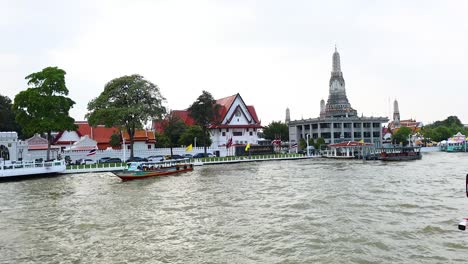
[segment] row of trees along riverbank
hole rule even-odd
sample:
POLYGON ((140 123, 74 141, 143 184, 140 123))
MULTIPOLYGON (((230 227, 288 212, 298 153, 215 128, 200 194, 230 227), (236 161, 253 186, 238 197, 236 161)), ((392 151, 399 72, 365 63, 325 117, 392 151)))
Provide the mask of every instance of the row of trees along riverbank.
MULTIPOLYGON (((182 140, 188 146, 195 137, 201 139, 198 145, 203 145, 206 153, 206 147, 210 145, 208 128, 212 123, 217 121, 216 115, 219 106, 208 91, 204 91, 189 108, 191 116, 195 121, 196 126, 189 128, 182 126, 183 122, 167 110, 163 104, 167 101, 160 91, 159 87, 138 74, 114 78, 106 84, 100 95, 88 103, 86 117, 91 126, 104 125, 108 127, 117 127, 129 135, 130 141, 131 157, 133 157, 133 147, 135 131, 142 128, 146 124, 154 120, 167 120, 163 124, 164 133, 158 141, 166 147, 172 148, 182 140)), ((50 159, 50 146, 52 142, 52 131, 76 130, 75 120, 68 113, 76 103, 68 97, 69 91, 65 79, 66 72, 58 67, 47 67, 41 71, 25 76, 29 87, 16 95, 13 102, 7 97, 0 95, 0 131, 16 131, 23 140, 37 133, 46 136, 48 142, 47 159, 50 159)), ((115 135, 112 143, 116 143, 115 135)))

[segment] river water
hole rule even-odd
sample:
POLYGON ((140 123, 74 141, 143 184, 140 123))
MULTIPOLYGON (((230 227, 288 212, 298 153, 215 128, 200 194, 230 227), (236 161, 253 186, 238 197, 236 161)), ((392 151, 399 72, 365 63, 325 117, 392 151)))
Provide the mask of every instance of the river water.
POLYGON ((249 163, 196 167, 195 171, 181 175, 126 182, 122 182, 111 173, 94 173, 67 175, 59 177, 0 183, 0 263, 468 263, 468 231, 460 231, 457 227, 459 221, 468 215, 468 200, 465 196, 465 176, 468 172, 468 153, 427 153, 418 161, 392 163, 352 160, 344 161, 321 159, 249 163))

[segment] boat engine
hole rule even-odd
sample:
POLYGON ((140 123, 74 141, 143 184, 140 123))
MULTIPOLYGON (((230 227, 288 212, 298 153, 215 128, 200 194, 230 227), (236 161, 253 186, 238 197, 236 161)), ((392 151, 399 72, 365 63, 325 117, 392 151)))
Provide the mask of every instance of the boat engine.
POLYGON ((460 230, 466 230, 466 228, 468 224, 468 218, 465 218, 459 223, 458 228, 460 230))

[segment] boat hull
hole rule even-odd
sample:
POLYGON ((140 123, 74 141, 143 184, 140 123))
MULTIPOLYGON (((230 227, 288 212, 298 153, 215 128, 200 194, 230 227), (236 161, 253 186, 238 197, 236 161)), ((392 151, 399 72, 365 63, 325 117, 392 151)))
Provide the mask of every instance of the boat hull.
POLYGON ((118 177, 124 181, 143 179, 154 177, 166 176, 185 172, 193 171, 193 165, 189 164, 187 165, 179 165, 171 167, 165 168, 160 168, 155 170, 139 171, 131 171, 115 172, 114 174, 118 177))
POLYGON ((422 155, 420 154, 416 154, 418 155, 409 155, 405 156, 401 155, 392 156, 386 155, 388 156, 382 156, 379 158, 383 161, 405 161, 414 160, 418 160, 422 158, 422 155))

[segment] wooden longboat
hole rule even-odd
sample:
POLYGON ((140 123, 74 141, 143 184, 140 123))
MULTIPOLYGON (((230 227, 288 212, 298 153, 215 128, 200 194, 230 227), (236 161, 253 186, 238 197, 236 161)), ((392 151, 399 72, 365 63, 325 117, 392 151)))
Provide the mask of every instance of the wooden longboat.
POLYGON ((193 171, 193 164, 189 163, 175 163, 177 164, 169 163, 159 163, 137 162, 130 162, 124 171, 114 172, 115 175, 124 181, 143 179, 153 177, 164 176, 186 172, 193 171))

